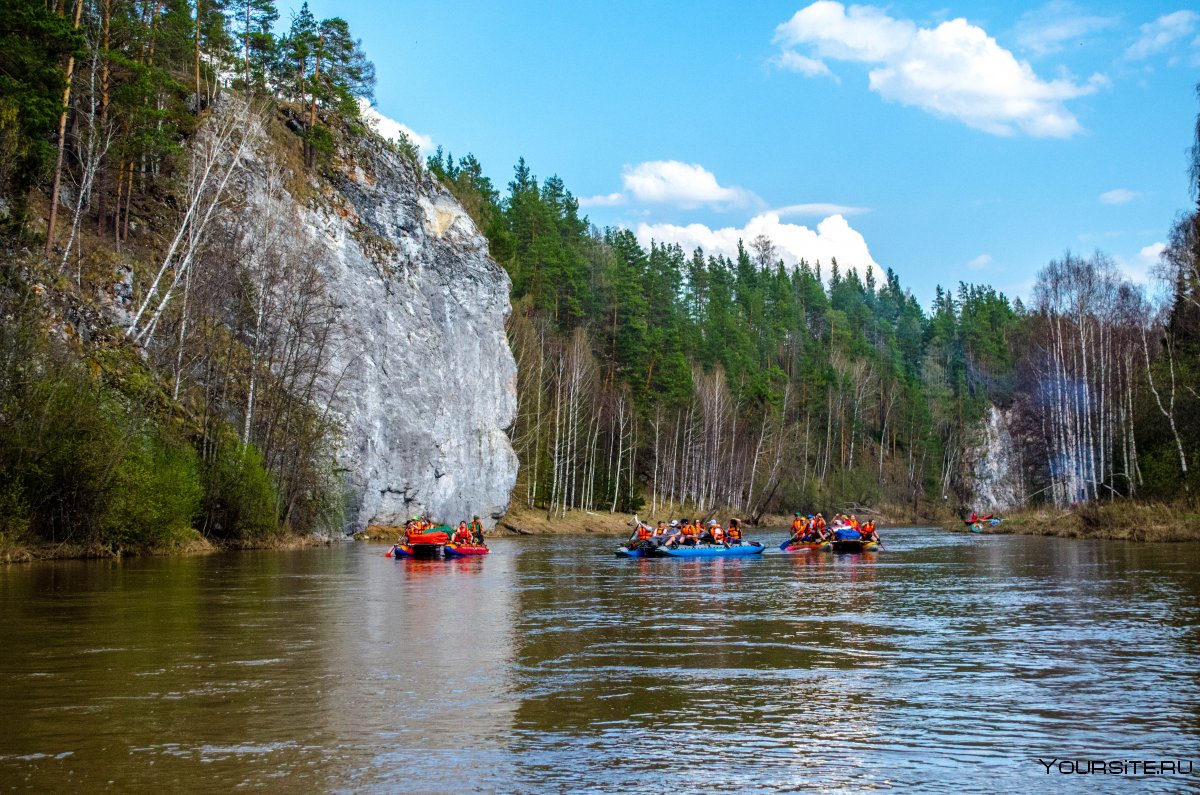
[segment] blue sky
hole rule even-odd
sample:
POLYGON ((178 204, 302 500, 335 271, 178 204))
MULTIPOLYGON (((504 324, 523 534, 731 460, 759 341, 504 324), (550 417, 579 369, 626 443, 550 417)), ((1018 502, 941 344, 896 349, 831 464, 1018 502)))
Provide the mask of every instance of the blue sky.
POLYGON ((1087 255, 1097 248, 1112 256, 1136 279, 1143 281, 1177 213, 1188 208, 1187 157, 1199 105, 1193 89, 1200 76, 1200 13, 1180 3, 1052 2, 1047 4, 894 2, 884 5, 764 2, 456 2, 443 4, 313 0, 315 15, 345 17, 378 68, 377 111, 457 155, 473 152, 502 189, 521 155, 540 178, 558 173, 597 226, 624 225, 649 238, 729 249, 739 238, 766 232, 784 257, 892 267, 926 306, 937 284, 952 286, 961 280, 992 284, 1010 295, 1026 296, 1038 269, 1067 249, 1087 255))

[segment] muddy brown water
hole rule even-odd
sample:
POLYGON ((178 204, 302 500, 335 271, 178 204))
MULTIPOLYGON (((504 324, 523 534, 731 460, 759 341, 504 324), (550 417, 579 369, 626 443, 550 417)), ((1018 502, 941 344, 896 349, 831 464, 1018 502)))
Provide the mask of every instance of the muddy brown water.
POLYGON ((938 792, 1197 791, 1197 775, 1062 772, 1037 760, 1200 763, 1200 546, 954 534, 938 530, 902 529, 885 532, 886 551, 868 557, 778 553, 782 532, 758 533, 771 549, 758 559, 634 560, 613 556, 614 540, 592 537, 497 539, 488 558, 392 562, 379 546, 111 561, 51 562, 0 567, 0 790, 151 792, 756 792, 897 790, 938 792))

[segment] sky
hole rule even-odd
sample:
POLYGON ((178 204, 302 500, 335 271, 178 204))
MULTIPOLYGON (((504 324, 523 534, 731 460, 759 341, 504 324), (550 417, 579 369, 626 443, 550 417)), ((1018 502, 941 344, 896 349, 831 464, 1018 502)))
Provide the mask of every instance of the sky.
POLYGON ((1065 252, 1108 254, 1135 281, 1146 284, 1177 213, 1193 208, 1186 169, 1200 103, 1200 10, 1178 2, 908 2, 856 5, 827 2, 680 2, 461 0, 445 4, 310 0, 316 17, 345 17, 377 68, 376 106, 386 129, 402 123, 427 153, 439 145, 456 156, 473 152, 503 194, 519 156, 540 179, 558 174, 596 226, 627 226, 647 245, 652 239, 728 253, 764 233, 786 262, 838 259, 841 266, 891 268, 926 307, 938 285, 953 287, 960 281, 991 284, 1011 297, 1028 298, 1038 270, 1065 252))

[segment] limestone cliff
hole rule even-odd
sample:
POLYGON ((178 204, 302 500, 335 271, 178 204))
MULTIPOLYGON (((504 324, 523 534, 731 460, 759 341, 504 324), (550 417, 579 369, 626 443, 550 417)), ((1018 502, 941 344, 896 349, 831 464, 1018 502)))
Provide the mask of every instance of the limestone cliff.
POLYGON ((463 208, 435 179, 374 138, 363 151, 355 152, 354 165, 340 167, 327 176, 325 198, 298 208, 299 219, 317 240, 328 289, 342 309, 341 341, 330 374, 337 384, 334 406, 343 419, 343 440, 338 460, 347 484, 349 531, 371 523, 396 524, 419 512, 447 522, 480 515, 490 527, 506 509, 517 472, 517 460, 506 433, 516 410, 514 361, 503 329, 510 310, 510 283, 506 273, 488 256, 487 243, 463 208))
POLYGON ((967 448, 969 470, 966 482, 971 507, 981 513, 1002 512, 1025 506, 1026 499, 1019 447, 1015 444, 1011 428, 1012 420, 1011 412, 991 406, 987 415, 983 418, 976 442, 967 448))

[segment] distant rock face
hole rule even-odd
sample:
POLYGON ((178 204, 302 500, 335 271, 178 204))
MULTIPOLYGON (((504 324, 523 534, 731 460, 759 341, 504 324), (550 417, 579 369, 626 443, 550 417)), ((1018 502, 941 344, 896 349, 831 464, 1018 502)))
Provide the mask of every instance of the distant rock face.
POLYGON ((968 452, 971 457, 971 475, 967 484, 973 499, 972 508, 980 513, 1008 511, 1025 504, 1024 482, 1019 457, 1010 429, 1008 415, 993 405, 983 422, 981 438, 968 452))
POLYGON ((478 514, 489 527, 506 511, 516 476, 517 460, 506 433, 516 413, 515 366, 503 326, 510 311, 510 280, 488 254, 486 241, 461 206, 436 180, 390 150, 380 147, 361 168, 334 178, 339 206, 323 209, 303 208, 299 214, 325 253, 321 264, 331 295, 341 306, 343 340, 329 373, 338 383, 334 405, 344 420, 344 442, 339 457, 350 495, 349 531, 371 524, 399 524, 413 514, 427 513, 437 521, 454 522, 478 514))

